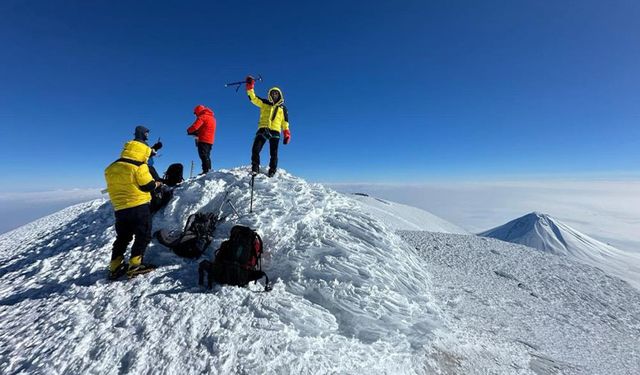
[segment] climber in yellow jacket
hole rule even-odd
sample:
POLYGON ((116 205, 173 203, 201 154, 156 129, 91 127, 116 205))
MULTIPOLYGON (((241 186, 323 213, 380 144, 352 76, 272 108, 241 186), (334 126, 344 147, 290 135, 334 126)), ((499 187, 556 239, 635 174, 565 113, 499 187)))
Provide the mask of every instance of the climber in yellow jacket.
POLYGON ((287 108, 284 105, 284 98, 281 90, 276 87, 271 88, 268 93, 267 99, 263 99, 255 95, 254 89, 255 81, 254 77, 248 76, 246 79, 246 88, 248 97, 253 104, 260 108, 260 114, 258 126, 252 149, 252 174, 259 174, 260 158, 260 153, 265 143, 269 140, 270 150, 270 159, 268 175, 270 178, 274 175, 277 169, 278 159, 278 149, 281 132, 283 132, 284 140, 285 145, 289 143, 291 136, 289 128, 287 108))
POLYGON ((145 250, 151 240, 151 216, 149 204, 151 200, 151 192, 162 184, 152 177, 147 164, 149 158, 155 150, 147 145, 149 129, 139 125, 135 131, 135 139, 126 143, 119 159, 108 166, 105 170, 105 177, 108 191, 115 213, 115 228, 117 236, 113 245, 112 254, 109 270, 109 279, 114 280, 126 274, 130 277, 154 270, 155 266, 142 262, 145 250), (130 259, 128 264, 123 262, 126 250, 135 235, 135 240, 132 246, 130 259))

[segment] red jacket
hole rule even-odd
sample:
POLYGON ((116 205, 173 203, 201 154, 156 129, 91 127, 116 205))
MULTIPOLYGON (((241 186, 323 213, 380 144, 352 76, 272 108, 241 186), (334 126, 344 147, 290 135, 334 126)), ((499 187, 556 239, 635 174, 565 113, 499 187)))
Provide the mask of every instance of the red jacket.
POLYGON ((198 137, 198 141, 209 144, 213 144, 214 142, 216 126, 216 121, 212 110, 202 105, 199 105, 194 108, 194 113, 197 117, 194 123, 186 130, 189 135, 195 135, 198 137))

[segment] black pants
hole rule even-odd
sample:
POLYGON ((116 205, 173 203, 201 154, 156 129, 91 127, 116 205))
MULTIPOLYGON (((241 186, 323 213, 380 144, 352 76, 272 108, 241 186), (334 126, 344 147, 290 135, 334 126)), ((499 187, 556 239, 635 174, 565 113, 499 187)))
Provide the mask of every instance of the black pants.
POLYGON ((266 128, 262 128, 257 131, 252 148, 252 171, 259 172, 260 160, 260 153, 267 140, 269 141, 270 151, 270 155, 269 172, 275 173, 278 162, 278 150, 280 137, 280 133, 266 128))
POLYGON ((150 209, 148 204, 142 205, 117 211, 115 213, 116 222, 115 226, 117 237, 113 245, 112 254, 112 260, 124 255, 129 244, 135 235, 135 239, 131 251, 131 257, 139 256, 143 256, 147 246, 151 240, 151 226, 152 226, 150 209))
POLYGON ((212 147, 212 145, 207 143, 199 142, 197 143, 198 153, 202 163, 202 172, 204 173, 208 172, 211 168, 211 162, 210 155, 212 147))

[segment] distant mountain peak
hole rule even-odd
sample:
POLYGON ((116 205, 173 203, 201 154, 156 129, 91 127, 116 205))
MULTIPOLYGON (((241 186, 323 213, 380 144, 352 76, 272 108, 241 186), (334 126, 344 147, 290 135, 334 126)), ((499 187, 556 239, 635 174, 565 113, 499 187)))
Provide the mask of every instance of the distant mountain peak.
POLYGON ((612 250, 617 250, 574 229, 563 222, 545 213, 534 211, 500 226, 479 234, 482 236, 496 238, 504 241, 526 245, 540 250, 560 255, 569 255, 573 253, 586 253, 583 255, 596 256, 603 252, 608 253, 612 250))
POLYGON ((534 211, 505 224, 478 234, 481 236, 494 238, 508 242, 520 244, 546 252, 567 257, 608 270, 612 273, 627 279, 630 271, 633 275, 638 275, 638 257, 615 248, 578 231, 560 220, 548 214, 534 211))
MULTIPOLYGON (((500 226, 479 234, 482 236, 496 238, 504 241, 526 245, 543 251, 561 255, 567 255, 573 250, 566 240, 567 235, 583 239, 587 237, 559 221, 548 214, 534 211, 500 226)), ((594 244, 599 241, 591 239, 594 244)), ((600 245, 596 243, 596 248, 600 245)))

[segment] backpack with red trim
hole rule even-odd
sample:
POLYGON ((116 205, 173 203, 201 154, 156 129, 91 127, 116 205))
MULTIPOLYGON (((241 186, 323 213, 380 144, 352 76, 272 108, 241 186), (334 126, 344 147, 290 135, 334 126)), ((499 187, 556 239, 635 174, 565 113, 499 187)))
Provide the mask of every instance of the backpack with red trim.
POLYGON ((223 284, 239 286, 246 286, 252 281, 256 282, 263 277, 266 277, 265 292, 271 289, 267 275, 261 270, 261 258, 263 251, 263 243, 261 237, 253 230, 247 227, 236 225, 231 230, 229 240, 223 242, 215 254, 215 258, 213 262, 206 261, 201 262, 199 268, 199 282, 202 286, 204 282, 204 274, 208 272, 208 287, 211 288, 214 281, 219 284, 223 284))

